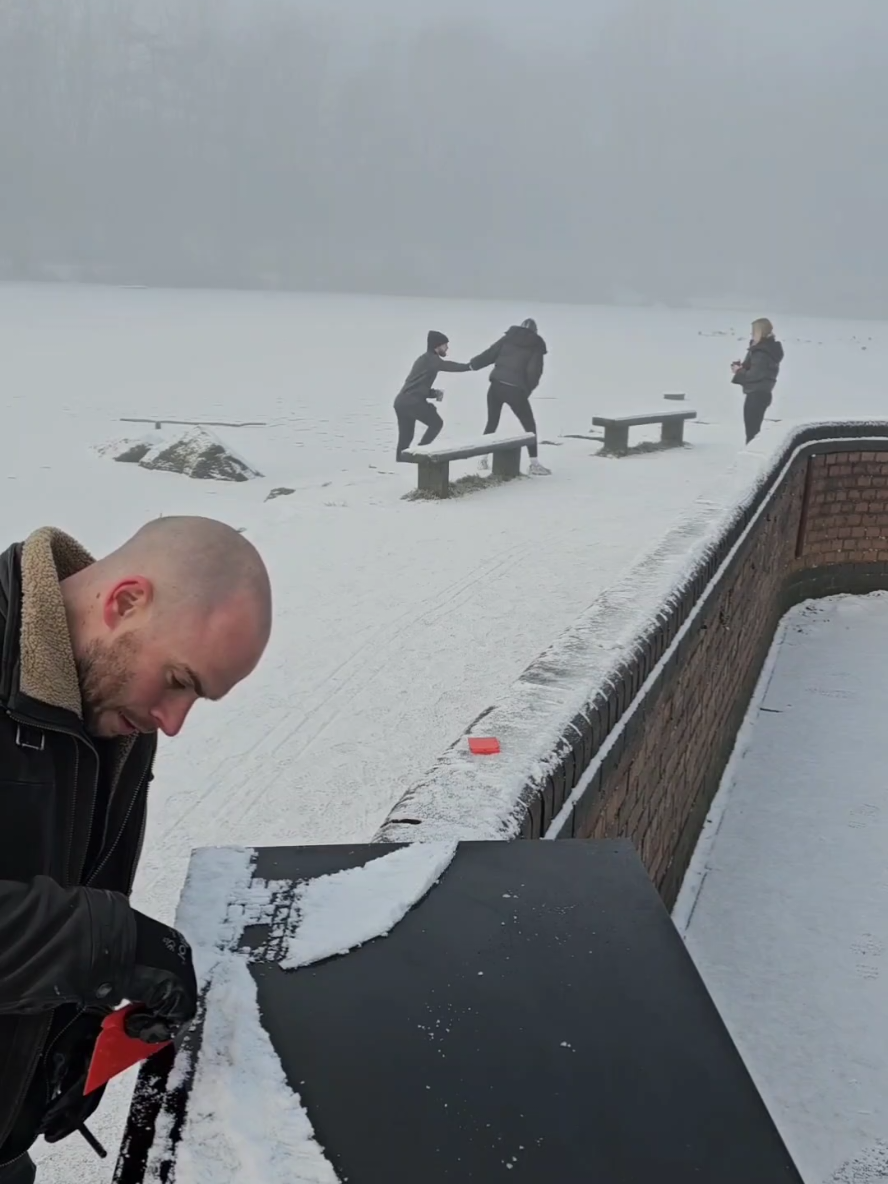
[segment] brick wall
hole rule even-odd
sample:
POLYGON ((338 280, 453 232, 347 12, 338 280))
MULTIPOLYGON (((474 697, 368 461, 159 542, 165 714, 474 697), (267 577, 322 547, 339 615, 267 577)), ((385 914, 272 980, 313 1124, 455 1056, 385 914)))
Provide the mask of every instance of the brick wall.
POLYGON ((580 779, 588 781, 557 837, 627 837, 633 840, 667 904, 672 904, 732 747, 779 620, 788 607, 806 597, 888 587, 888 439, 830 443, 828 452, 796 438, 750 506, 739 511, 737 520, 664 611, 656 628, 640 639, 635 656, 606 690, 591 694, 588 709, 570 723, 559 751, 558 769, 530 797, 522 837, 540 837, 580 779))
POLYGON ((869 564, 888 561, 888 453, 872 451, 850 451, 816 454, 807 458, 806 512, 800 533, 801 557, 805 566, 857 563, 869 564))

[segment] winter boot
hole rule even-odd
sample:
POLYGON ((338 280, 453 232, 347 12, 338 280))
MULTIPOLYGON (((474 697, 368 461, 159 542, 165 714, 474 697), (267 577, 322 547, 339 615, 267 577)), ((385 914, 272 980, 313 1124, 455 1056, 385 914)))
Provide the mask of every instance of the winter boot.
POLYGON ((537 458, 533 458, 530 462, 528 471, 530 475, 538 476, 547 475, 551 475, 551 470, 541 464, 537 458))

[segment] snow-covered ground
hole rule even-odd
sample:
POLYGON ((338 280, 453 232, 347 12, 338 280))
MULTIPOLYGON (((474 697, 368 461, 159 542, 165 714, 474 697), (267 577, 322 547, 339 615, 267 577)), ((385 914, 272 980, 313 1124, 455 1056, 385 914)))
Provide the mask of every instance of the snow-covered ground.
POLYGON ((882 738, 888 709, 888 593, 864 597, 838 597, 797 607, 783 621, 676 909, 688 946, 808 1184, 871 1184, 888 1179, 888 1011, 885 986, 888 969, 888 807, 882 738))
MULTIPOLYGON (((98 553, 111 548, 146 519, 162 513, 206 513, 243 527, 269 560, 276 593, 276 629, 259 672, 221 705, 198 706, 182 737, 162 746, 136 900, 140 908, 172 920, 189 852, 196 845, 336 842, 369 838, 396 799, 479 712, 496 700, 530 661, 701 503, 708 486, 730 469, 742 444, 738 389, 729 385, 729 362, 742 354, 749 321, 764 310, 732 313, 259 294, 0 286, 0 475, 8 491, 0 506, 0 538, 13 542, 44 523, 63 527, 98 553), (431 327, 451 335, 451 357, 466 358, 526 315, 535 315, 551 348, 545 378, 534 400, 551 477, 522 481, 448 502, 419 503, 400 500, 416 484, 413 466, 395 466, 392 399, 431 327), (95 446, 153 429, 118 422, 124 416, 265 422, 266 427, 213 430, 266 476, 240 485, 205 483, 117 464, 94 453, 95 446), (666 391, 684 391, 700 419, 687 429, 688 449, 615 460, 597 458, 598 443, 565 437, 589 433, 592 414, 655 406, 666 391), (265 494, 281 484, 297 492, 266 504, 265 494)), ((888 325, 774 318, 789 355, 762 448, 794 418, 885 415, 884 373, 888 351, 888 325)), ((484 423, 485 375, 447 375, 444 438, 477 435, 484 423)), ((111 1175, 71 1141, 45 1163, 43 1179, 104 1181, 111 1175)), ((97 1131, 114 1146, 127 1090, 123 1086, 95 1122, 97 1131)), ((507 411, 500 431, 515 431, 507 411)))

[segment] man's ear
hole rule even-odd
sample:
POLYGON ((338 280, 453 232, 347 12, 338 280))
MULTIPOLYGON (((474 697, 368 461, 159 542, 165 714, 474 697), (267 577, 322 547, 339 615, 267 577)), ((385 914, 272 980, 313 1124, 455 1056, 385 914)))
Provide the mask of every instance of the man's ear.
POLYGON ((153 601, 154 590, 152 582, 144 576, 134 576, 119 581, 107 592, 102 609, 103 621, 109 629, 113 630, 124 623, 130 623, 149 608, 153 601))

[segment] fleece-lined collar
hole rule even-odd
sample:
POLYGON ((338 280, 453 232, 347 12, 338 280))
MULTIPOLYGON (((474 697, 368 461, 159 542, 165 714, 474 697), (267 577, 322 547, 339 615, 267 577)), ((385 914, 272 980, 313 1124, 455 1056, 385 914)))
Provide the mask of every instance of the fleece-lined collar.
POLYGON ((93 557, 70 536, 55 528, 41 528, 29 536, 23 544, 21 558, 22 602, 20 644, 20 689, 27 696, 47 705, 70 712, 82 719, 82 700, 60 582, 95 562, 93 557))

